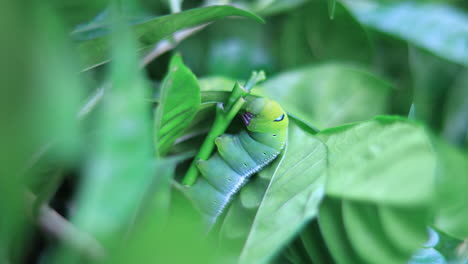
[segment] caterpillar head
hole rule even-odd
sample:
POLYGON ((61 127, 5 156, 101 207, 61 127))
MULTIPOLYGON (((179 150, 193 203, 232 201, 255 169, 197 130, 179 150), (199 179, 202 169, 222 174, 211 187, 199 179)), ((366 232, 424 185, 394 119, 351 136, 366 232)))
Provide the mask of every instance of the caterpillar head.
POLYGON ((288 118, 286 113, 277 102, 264 98, 257 98, 249 102, 248 102, 245 108, 245 112, 242 117, 246 125, 248 130, 252 132, 267 133, 275 133, 275 131, 286 131, 288 124, 288 118))

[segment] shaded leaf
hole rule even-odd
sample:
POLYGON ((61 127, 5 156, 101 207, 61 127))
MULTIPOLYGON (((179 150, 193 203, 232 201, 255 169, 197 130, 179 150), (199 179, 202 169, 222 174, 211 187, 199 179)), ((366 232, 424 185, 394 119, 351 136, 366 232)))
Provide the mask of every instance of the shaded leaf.
POLYGON ((194 74, 184 65, 180 55, 175 55, 172 59, 169 67, 169 71, 161 87, 161 94, 158 107, 155 116, 155 138, 156 148, 159 155, 165 155, 175 141, 183 132, 195 116, 200 106, 201 99, 200 96, 200 88, 197 80, 194 74))
POLYGON ((313 62, 330 60, 349 61, 355 63, 361 63, 369 66, 372 62, 373 53, 369 37, 363 27, 346 8, 344 5, 337 1, 334 13, 334 19, 330 20, 326 1, 322 0, 320 1, 311 1, 307 4, 290 13, 280 28, 281 40, 276 42, 279 50, 286 51, 278 54, 280 66, 286 69, 303 65, 309 64, 313 62))
MULTIPOLYGON (((222 6, 213 6, 194 9, 152 19, 142 23, 138 24, 132 26, 132 30, 138 39, 138 46, 133 49, 143 51, 162 39, 177 31, 182 29, 199 25, 228 16, 240 16, 249 18, 259 22, 263 22, 263 20, 254 14, 228 5, 222 6)), ((108 61, 109 59, 109 36, 105 35, 100 37, 90 39, 83 42, 79 45, 79 51, 83 58, 85 64, 85 68, 90 68, 108 61)))

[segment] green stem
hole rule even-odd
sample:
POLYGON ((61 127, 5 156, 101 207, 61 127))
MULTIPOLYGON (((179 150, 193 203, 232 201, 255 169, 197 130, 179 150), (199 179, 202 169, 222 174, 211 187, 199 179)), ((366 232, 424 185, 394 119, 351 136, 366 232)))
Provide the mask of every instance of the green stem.
POLYGON ((198 169, 196 165, 199 160, 207 160, 210 156, 215 146, 215 139, 224 133, 229 125, 236 115, 240 110, 245 102, 244 98, 240 97, 233 105, 229 111, 227 112, 222 108, 221 104, 218 104, 214 123, 202 146, 201 147, 199 152, 192 162, 182 182, 183 185, 191 186, 195 183, 198 177, 198 169))
POLYGON ((256 84, 265 80, 266 78, 265 73, 262 71, 256 72, 254 71, 251 76, 250 78, 245 85, 244 88, 247 92, 250 92, 256 84))

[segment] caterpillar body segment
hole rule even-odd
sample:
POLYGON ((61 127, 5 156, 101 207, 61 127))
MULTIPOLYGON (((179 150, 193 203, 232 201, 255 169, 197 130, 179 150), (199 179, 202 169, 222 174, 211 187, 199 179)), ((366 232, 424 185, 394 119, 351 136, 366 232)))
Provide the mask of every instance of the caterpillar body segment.
POLYGON ((288 118, 284 110, 274 101, 264 98, 257 98, 246 103, 245 112, 241 115, 247 128, 236 135, 225 134, 214 140, 218 151, 207 160, 198 160, 197 166, 201 174, 194 185, 188 188, 188 193, 190 198, 203 215, 208 225, 212 226, 233 197, 248 180, 250 176, 257 172, 274 160, 281 152, 284 147, 287 136, 288 118))

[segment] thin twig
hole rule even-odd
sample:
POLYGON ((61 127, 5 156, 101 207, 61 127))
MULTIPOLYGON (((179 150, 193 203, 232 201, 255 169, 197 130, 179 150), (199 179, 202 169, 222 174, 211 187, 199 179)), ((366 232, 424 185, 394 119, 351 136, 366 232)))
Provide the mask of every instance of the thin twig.
POLYGON ((103 98, 105 89, 105 88, 110 85, 106 83, 100 87, 97 88, 95 92, 88 100, 83 106, 78 113, 77 116, 78 120, 83 118, 92 111, 101 100, 103 98))
POLYGON ((176 32, 173 36, 172 40, 166 39, 159 42, 152 51, 147 54, 142 60, 141 66, 143 67, 150 63, 151 61, 165 53, 177 47, 180 42, 189 37, 193 35, 204 28, 211 23, 207 23, 202 25, 187 29, 176 32))
MULTIPOLYGON (((86 256, 96 260, 101 259, 105 256, 105 251, 98 241, 91 236, 78 229, 53 209, 46 205, 41 205, 38 211, 37 223, 44 232, 61 241, 67 245, 86 255, 86 256)), ((26 191, 27 204, 29 212, 33 215, 33 208, 36 197, 32 192, 26 191)))

